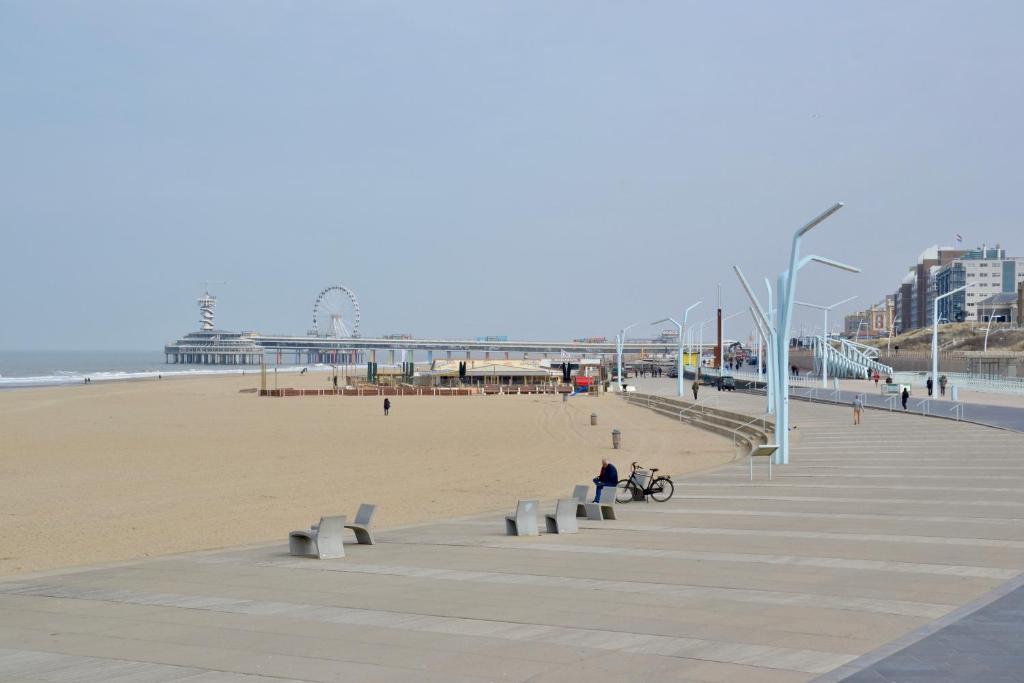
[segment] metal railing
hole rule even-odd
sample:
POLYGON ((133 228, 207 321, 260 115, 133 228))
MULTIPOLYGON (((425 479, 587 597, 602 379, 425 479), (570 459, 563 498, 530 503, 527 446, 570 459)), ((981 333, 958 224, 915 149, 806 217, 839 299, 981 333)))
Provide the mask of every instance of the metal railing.
POLYGON ((930 407, 931 399, 926 398, 918 402, 917 407, 921 409, 921 414, 926 416, 930 414, 930 407))
MULTIPOLYGON (((952 387, 987 393, 998 393, 1018 395, 1024 395, 1024 378, 1005 377, 1001 378, 994 378, 975 374, 951 372, 941 372, 948 380, 947 387, 950 391, 952 387)), ((895 383, 909 384, 913 386, 925 386, 930 373, 926 371, 908 371, 894 373, 893 378, 895 383)))
POLYGON ((767 434, 767 418, 771 413, 765 413, 744 423, 735 428, 732 433, 733 435, 734 448, 738 448, 739 442, 738 435, 741 430, 757 422, 761 422, 761 429, 762 433, 767 434))
POLYGON ((963 418, 964 404, 957 402, 949 409, 950 413, 955 411, 956 419, 958 422, 963 418))

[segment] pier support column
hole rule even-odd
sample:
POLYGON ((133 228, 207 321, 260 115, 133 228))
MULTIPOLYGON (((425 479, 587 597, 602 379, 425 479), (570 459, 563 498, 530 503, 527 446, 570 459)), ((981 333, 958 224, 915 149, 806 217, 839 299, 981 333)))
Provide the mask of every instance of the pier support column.
POLYGON ((466 353, 466 358, 467 360, 471 359, 471 351, 467 350, 466 353))
POLYGON ((427 363, 432 366, 433 360, 433 354, 434 354, 433 350, 428 350, 427 353, 427 363))
POLYGON ((447 361, 451 361, 452 359, 452 352, 453 351, 450 350, 446 351, 446 359, 447 361))
POLYGON ((395 350, 390 348, 389 353, 389 364, 393 366, 395 363, 395 350))
POLYGON ((490 351, 485 351, 485 360, 490 360, 491 355, 490 351))

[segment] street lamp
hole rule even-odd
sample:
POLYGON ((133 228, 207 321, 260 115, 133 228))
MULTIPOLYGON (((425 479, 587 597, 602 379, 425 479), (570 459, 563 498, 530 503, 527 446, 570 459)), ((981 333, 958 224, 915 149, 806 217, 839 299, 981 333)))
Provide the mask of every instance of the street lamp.
POLYGON ((794 232, 790 253, 789 268, 778 276, 778 310, 773 328, 737 265, 734 269, 765 327, 770 330, 774 340, 773 359, 776 381, 774 386, 776 417, 776 438, 778 446, 775 463, 788 465, 789 453, 789 346, 786 338, 790 325, 795 295, 797 275, 800 269, 809 262, 814 261, 851 272, 860 272, 858 268, 823 257, 812 255, 800 258, 799 253, 801 240, 805 234, 843 207, 843 203, 837 203, 794 232))
POLYGON ((729 315, 722 319, 722 332, 719 341, 718 355, 720 364, 719 371, 719 376, 723 376, 724 355, 723 351, 724 337, 724 323, 729 320, 743 313, 743 311, 737 311, 737 312, 729 315))
POLYGON ((887 355, 891 354, 891 346, 892 338, 894 334, 897 322, 901 322, 901 316, 893 316, 890 327, 889 332, 887 343, 887 355))
POLYGON ((698 324, 698 335, 697 354, 698 356, 696 368, 696 374, 699 375, 703 359, 703 326, 717 319, 715 318, 710 318, 703 321, 698 324))
MULTIPOLYGON (((825 306, 798 301, 795 302, 796 304, 817 309, 822 310, 824 315, 823 331, 826 347, 829 346, 828 335, 828 314, 830 310, 858 298, 855 295, 841 301, 825 306)), ((822 359, 822 386, 827 388, 827 365, 826 348, 823 352, 822 359)))
POLYGON ((933 317, 931 350, 932 354, 932 376, 933 388, 938 387, 938 329, 939 325, 938 304, 940 300, 965 290, 977 284, 977 282, 972 282, 940 295, 936 296, 933 302, 933 317))
POLYGON ((683 361, 684 339, 684 331, 689 312, 703 302, 699 301, 684 309, 683 322, 681 323, 670 317, 665 318, 652 322, 651 326, 665 322, 670 322, 678 327, 677 350, 677 395, 682 397, 684 390, 684 366, 683 361))
POLYGON ((618 390, 620 394, 623 390, 623 386, 622 361, 623 349, 626 331, 640 323, 633 323, 621 329, 617 337, 617 370, 618 390))
POLYGON ((866 327, 868 323, 865 320, 861 319, 858 322, 858 326, 855 334, 854 343, 859 342, 859 334, 861 327, 866 327))

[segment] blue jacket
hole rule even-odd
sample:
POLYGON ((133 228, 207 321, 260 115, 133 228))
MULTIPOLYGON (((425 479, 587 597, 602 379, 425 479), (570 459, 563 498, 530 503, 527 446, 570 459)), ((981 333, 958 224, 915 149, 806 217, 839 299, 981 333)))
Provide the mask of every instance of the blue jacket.
POLYGON ((609 463, 604 467, 603 467, 599 475, 599 481, 604 484, 609 485, 616 485, 618 481, 618 477, 617 470, 613 464, 609 463))

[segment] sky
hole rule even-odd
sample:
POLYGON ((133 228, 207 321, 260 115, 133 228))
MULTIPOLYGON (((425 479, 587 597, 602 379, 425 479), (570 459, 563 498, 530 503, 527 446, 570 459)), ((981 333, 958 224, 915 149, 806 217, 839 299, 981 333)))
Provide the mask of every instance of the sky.
MULTIPOLYGON (((797 298, 821 304, 857 295, 845 312, 891 293, 924 248, 962 234, 966 245, 1001 243, 1013 255, 1024 255, 1021 202, 1024 110, 1024 2, 796 2, 442 1, 0 1, 0 290, 0 349, 154 349, 196 328, 203 280, 216 280, 218 328, 305 333, 316 294, 330 284, 349 286, 360 299, 363 336, 403 332, 420 337, 506 336, 532 340, 608 335, 633 322, 636 337, 657 333, 648 323, 703 299, 690 322, 712 316, 720 282, 726 315, 749 306, 731 267, 738 263, 763 297, 763 280, 786 268, 792 231, 838 200, 847 206, 806 236, 804 250, 862 267, 857 275, 811 264, 800 273, 797 298)), ((796 323, 816 324, 820 314, 797 310, 796 323)), ((735 333, 750 330, 749 316, 741 315, 735 333)))

